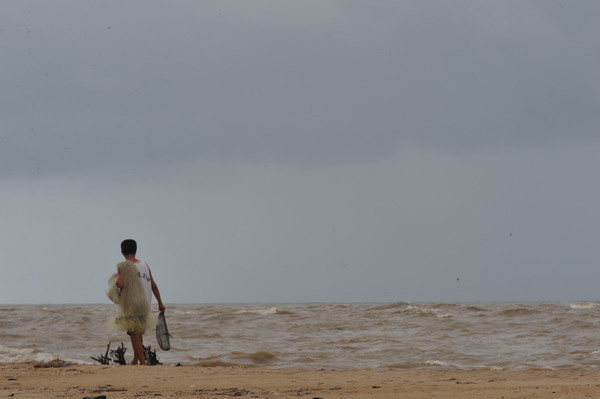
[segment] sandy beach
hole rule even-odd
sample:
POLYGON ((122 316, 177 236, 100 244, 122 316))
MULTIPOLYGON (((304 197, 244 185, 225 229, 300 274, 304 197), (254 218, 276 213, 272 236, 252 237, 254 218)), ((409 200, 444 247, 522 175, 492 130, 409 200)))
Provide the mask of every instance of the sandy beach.
POLYGON ((1 397, 28 398, 81 398, 105 395, 108 399, 157 397, 176 398, 224 398, 231 397, 254 398, 321 398, 326 399, 349 398, 459 398, 463 399, 488 398, 508 399, 527 398, 600 398, 600 374, 594 372, 541 370, 529 371, 499 371, 481 370, 471 371, 429 370, 311 370, 246 367, 105 366, 101 365, 55 365, 61 367, 39 367, 48 365, 31 363, 27 364, 0 364, 1 397))

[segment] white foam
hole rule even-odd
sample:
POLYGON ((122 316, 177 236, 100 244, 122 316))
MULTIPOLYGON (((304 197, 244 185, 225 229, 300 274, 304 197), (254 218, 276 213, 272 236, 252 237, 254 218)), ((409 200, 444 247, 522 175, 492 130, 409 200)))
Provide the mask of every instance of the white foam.
POLYGON ((449 313, 441 313, 440 309, 421 307, 414 305, 408 305, 405 309, 408 313, 425 315, 426 316, 432 316, 438 318, 450 318, 454 316, 453 314, 449 313))
POLYGON ((571 309, 593 309, 598 307, 598 304, 596 303, 574 303, 570 304, 570 306, 571 309))
POLYGON ((268 315, 275 314, 279 313, 279 308, 278 310, 277 306, 272 306, 272 307, 264 309, 246 310, 241 310, 236 312, 236 313, 241 314, 250 313, 248 314, 268 315))
POLYGON ((43 352, 37 352, 32 348, 13 348, 0 345, 0 363, 17 363, 40 362, 44 363, 59 359, 70 363, 81 364, 88 364, 92 362, 86 362, 79 360, 65 358, 64 356, 43 352))
POLYGON ((446 367, 450 365, 449 364, 443 361, 437 360, 428 360, 424 363, 431 366, 442 366, 446 367))
POLYGON ((34 352, 34 348, 13 348, 0 345, 0 356, 5 353, 16 355, 21 355, 30 354, 34 352))
POLYGON ((188 355, 187 357, 190 359, 195 360, 199 360, 203 361, 217 359, 221 358, 223 355, 220 353, 210 353, 212 354, 204 355, 188 355))
POLYGON ((42 352, 34 353, 33 349, 26 348, 22 349, 19 349, 2 347, 0 351, 0 363, 15 363, 38 362, 48 362, 53 360, 57 358, 57 356, 47 353, 42 352))
POLYGON ((171 313, 179 315, 187 315, 198 314, 198 312, 196 311, 192 311, 188 310, 184 311, 184 310, 171 309, 170 308, 169 313, 171 313))

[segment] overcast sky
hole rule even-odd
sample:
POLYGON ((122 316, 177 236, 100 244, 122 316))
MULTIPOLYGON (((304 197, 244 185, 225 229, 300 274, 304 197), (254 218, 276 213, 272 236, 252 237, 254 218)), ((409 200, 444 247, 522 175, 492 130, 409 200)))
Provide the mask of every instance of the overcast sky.
POLYGON ((267 1, 14 1, 4 1, 0 15, 0 303, 106 303, 106 281, 121 259, 119 244, 125 237, 138 240, 139 257, 149 263, 166 303, 284 302, 600 300, 600 46, 600 1, 329 0, 267 1))

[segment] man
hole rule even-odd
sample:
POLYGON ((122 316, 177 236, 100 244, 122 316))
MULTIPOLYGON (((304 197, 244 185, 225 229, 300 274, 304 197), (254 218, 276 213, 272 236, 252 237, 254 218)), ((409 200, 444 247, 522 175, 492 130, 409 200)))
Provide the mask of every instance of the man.
POLYGON ((136 258, 137 242, 129 238, 121 243, 121 253, 127 261, 117 264, 118 273, 116 285, 121 291, 120 307, 119 312, 115 318, 115 323, 118 329, 126 331, 130 336, 134 353, 134 357, 131 363, 133 365, 146 365, 143 344, 143 335, 150 324, 150 306, 152 294, 156 297, 160 313, 166 309, 162 301, 159 289, 153 278, 149 267, 147 263, 136 258))

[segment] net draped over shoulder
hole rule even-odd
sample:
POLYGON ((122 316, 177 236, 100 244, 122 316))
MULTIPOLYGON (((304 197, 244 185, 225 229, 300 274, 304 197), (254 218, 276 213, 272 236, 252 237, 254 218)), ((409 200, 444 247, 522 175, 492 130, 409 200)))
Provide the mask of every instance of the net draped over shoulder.
POLYGON ((132 261, 125 261, 117 264, 117 268, 124 276, 125 284, 123 289, 119 290, 116 285, 118 273, 114 273, 109 279, 109 287, 107 292, 107 296, 118 305, 117 309, 114 316, 111 321, 112 326, 120 331, 143 333, 154 324, 150 316, 150 303, 140 280, 137 266, 132 261))

